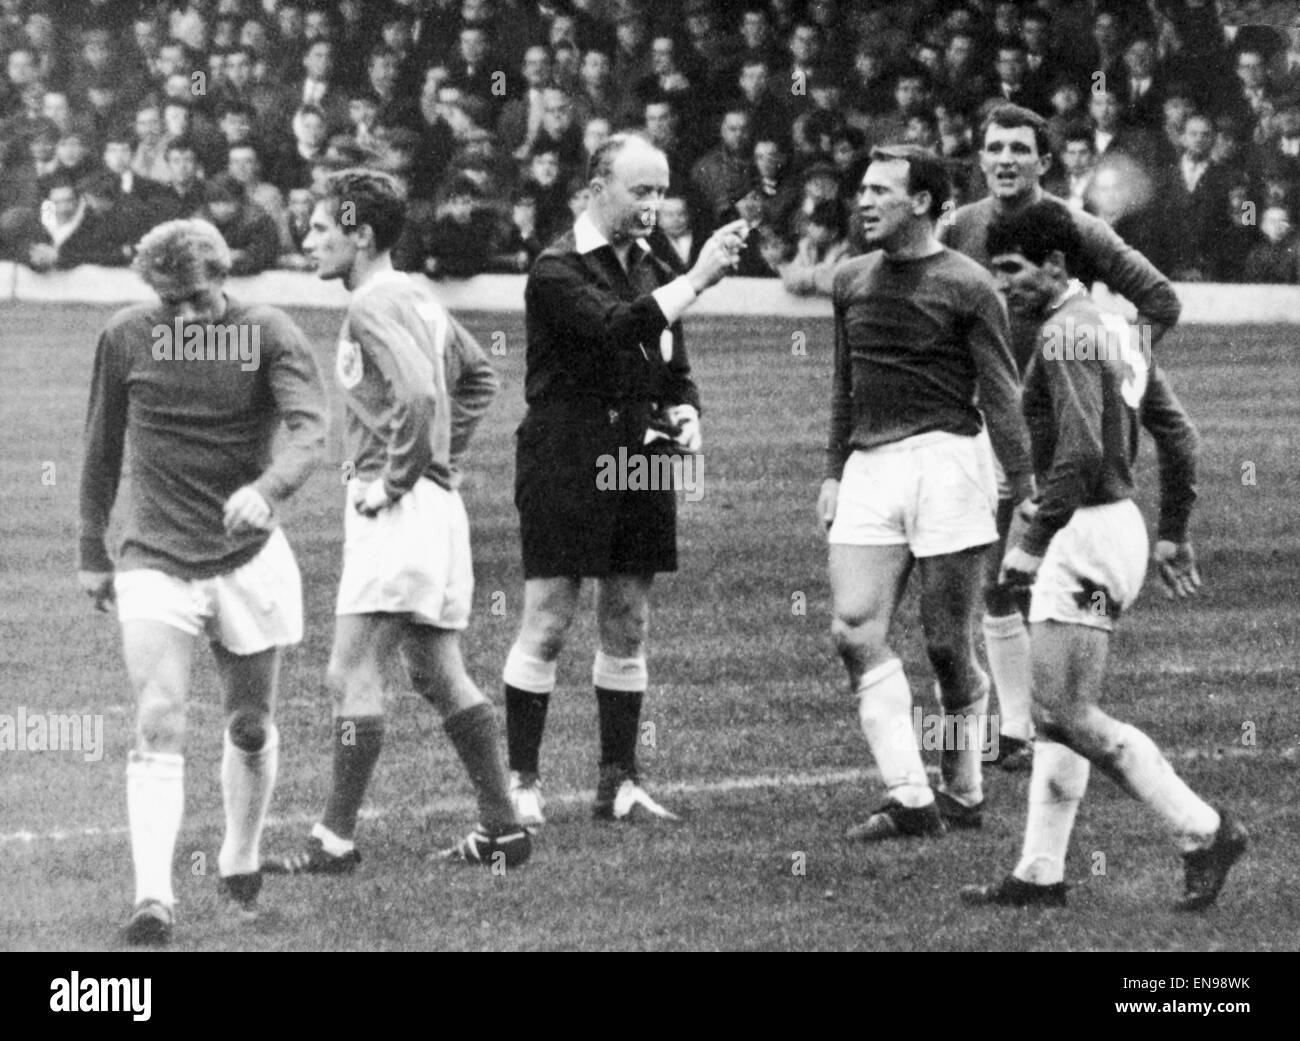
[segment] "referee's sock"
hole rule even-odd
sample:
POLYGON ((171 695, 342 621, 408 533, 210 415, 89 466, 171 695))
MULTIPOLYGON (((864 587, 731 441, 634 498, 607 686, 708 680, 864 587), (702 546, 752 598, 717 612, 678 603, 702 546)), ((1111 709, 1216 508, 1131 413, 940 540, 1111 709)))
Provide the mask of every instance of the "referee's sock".
POLYGON ((321 823, 332 833, 342 839, 352 841, 355 832, 358 813, 383 744, 384 722, 382 715, 338 717, 334 720, 333 775, 331 789, 321 823))
POLYGON ((600 762, 601 767, 615 766, 632 779, 637 776, 636 751, 641 709, 648 678, 645 657, 628 658, 613 657, 598 649, 593 666, 593 679, 598 705, 601 753, 600 762))
POLYGON ((127 805, 132 855, 135 869, 136 903, 148 899, 155 899, 170 907, 175 901, 172 884, 172 860, 183 811, 183 756, 179 754, 131 751, 127 768, 127 805))
POLYGON ((444 721, 444 729, 455 748, 475 788, 480 821, 491 833, 507 830, 518 823, 509 797, 506 775, 499 748, 499 731, 493 706, 484 700, 449 716, 444 721))
POLYGON ((516 644, 510 650, 503 672, 506 714, 507 751, 510 768, 521 773, 539 774, 539 755, 549 704, 549 697, 556 683, 557 662, 540 659, 526 653, 516 644))

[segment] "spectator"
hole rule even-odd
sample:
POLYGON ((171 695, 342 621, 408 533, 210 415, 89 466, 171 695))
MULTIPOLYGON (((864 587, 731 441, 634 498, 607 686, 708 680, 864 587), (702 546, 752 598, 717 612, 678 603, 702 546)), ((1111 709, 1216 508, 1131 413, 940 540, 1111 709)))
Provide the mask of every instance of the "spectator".
POLYGON ((608 140, 612 133, 612 127, 609 119, 603 116, 593 116, 584 123, 582 137, 584 156, 583 161, 579 168, 582 172, 588 169, 591 158, 600 147, 608 140))
POLYGON ((190 218, 207 202, 202 177, 202 170, 194 144, 186 138, 175 138, 168 142, 166 149, 166 158, 168 170, 167 184, 169 188, 168 202, 172 217, 190 218))
POLYGON ((195 215, 209 221, 218 228, 230 249, 232 264, 230 271, 232 275, 255 275, 273 266, 280 252, 280 232, 271 216, 259 207, 247 201, 241 183, 223 175, 212 179, 205 187, 206 202, 195 215))
POLYGON ((559 154, 552 148, 534 152, 530 159, 523 179, 522 188, 532 194, 537 201, 537 238, 545 244, 572 224, 572 216, 569 210, 566 182, 561 176, 562 167, 559 154))
POLYGON ((367 83, 373 96, 378 99, 380 110, 379 121, 388 124, 404 124, 418 130, 418 113, 416 108, 398 88, 399 70, 399 57, 393 50, 385 46, 379 46, 371 51, 367 65, 367 83))
POLYGON ((1044 187, 1048 192, 1061 198, 1073 209, 1086 210, 1096 166, 1096 158, 1093 148, 1093 136, 1085 124, 1076 124, 1065 136, 1064 147, 1061 152, 1060 174, 1050 169, 1044 180, 1044 187))
POLYGON ((844 126, 837 129, 831 136, 830 157, 838 172, 840 181, 839 194, 841 198, 852 198, 856 193, 868 163, 867 150, 865 135, 855 127, 844 126))
MULTIPOLYGON (((819 29, 812 22, 800 21, 794 24, 786 39, 788 53, 780 79, 789 86, 797 108, 799 100, 807 96, 808 84, 816 79, 823 59, 824 43, 819 29)), ((835 76, 834 72, 828 69, 822 75, 835 76)))
POLYGON ((1218 248, 1216 278, 1220 282, 1246 282, 1246 260, 1262 239, 1256 221, 1256 206, 1249 200, 1250 180, 1244 172, 1238 171, 1233 173, 1229 189, 1228 220, 1224 238, 1218 248))
POLYGON ((864 131, 871 119, 884 115, 894 107, 893 89, 894 83, 884 49, 876 41, 862 40, 855 54, 849 88, 846 97, 846 121, 864 131))
MULTIPOLYGON (((943 55, 943 75, 938 84, 939 91, 950 104, 967 109, 974 108, 990 97, 994 89, 989 77, 980 67, 977 41, 974 33, 967 29, 958 28, 949 32, 943 55)), ((882 136, 872 140, 887 141, 882 136)))
POLYGON ((704 240, 693 233, 688 203, 684 197, 670 195, 665 198, 659 210, 658 221, 664 242, 672 254, 672 262, 683 272, 689 271, 695 263, 704 240))
POLYGON ((783 143, 776 139, 759 137, 755 142, 753 151, 754 173, 754 189, 757 193, 760 205, 761 219, 750 223, 758 223, 784 230, 789 227, 792 214, 799 204, 801 193, 800 183, 791 173, 783 143))
MULTIPOLYGON (((669 193, 691 192, 690 176, 692 157, 680 135, 678 114, 671 99, 659 98, 648 102, 644 107, 642 128, 646 137, 666 155, 669 165, 669 193)), ((693 212, 699 204, 691 198, 693 212)))
POLYGON ((530 152, 551 151, 557 154, 562 166, 562 173, 565 178, 583 169, 585 157, 581 128, 575 123, 572 99, 568 93, 558 87, 549 87, 543 90, 543 110, 540 128, 533 142, 530 152))
POLYGON ((1215 259, 1219 244, 1227 232, 1230 177, 1226 169, 1210 159, 1213 140, 1213 126, 1208 116, 1194 115, 1186 120, 1182 141, 1182 153, 1176 165, 1167 171, 1162 193, 1164 223, 1171 231, 1170 241, 1169 274, 1174 280, 1199 281, 1210 279, 1217 265, 1215 259))
POLYGON ((1262 51, 1254 48, 1243 48, 1238 51, 1235 65, 1236 81, 1229 100, 1223 106, 1224 110, 1251 124, 1257 124, 1266 108, 1276 103, 1277 93, 1268 75, 1267 61, 1262 51))
POLYGON ((1126 72, 1122 92, 1129 124, 1155 131, 1161 129, 1164 124, 1164 102, 1168 92, 1165 78, 1157 67, 1155 42, 1150 38, 1139 37, 1130 41, 1125 50, 1123 59, 1126 72))
POLYGON ((521 72, 523 87, 514 89, 507 83, 509 97, 503 105, 496 125, 498 138, 503 148, 521 161, 526 158, 542 128, 544 105, 544 89, 551 73, 551 57, 546 47, 536 44, 525 51, 521 72))
POLYGON ((720 223, 723 212, 748 190, 752 180, 752 151, 748 113, 741 107, 732 107, 725 112, 720 123, 718 144, 698 160, 692 169, 691 180, 696 195, 707 206, 703 217, 709 224, 705 231, 720 223))
POLYGON ((786 291, 799 295, 815 295, 830 296, 834 268, 851 254, 847 236, 847 219, 844 206, 838 199, 827 199, 817 202, 808 218, 805 231, 797 246, 794 258, 779 271, 786 291))
POLYGON ((42 81, 33 50, 26 46, 18 46, 10 50, 6 58, 6 78, 0 89, 0 115, 9 117, 21 110, 21 99, 26 88, 42 81))
POLYGON ((1259 228, 1262 239, 1251 251, 1245 262, 1245 279, 1250 282, 1297 284, 1300 280, 1300 246, 1289 213, 1284 207, 1271 206, 1265 208, 1261 215, 1259 228))
POLYGON ((244 199, 269 215, 275 224, 282 242, 285 236, 286 217, 284 196, 276 186, 262 179, 262 164, 260 152, 253 142, 244 142, 231 146, 228 152, 225 175, 241 189, 244 199))
POLYGON ((62 179, 51 184, 37 214, 8 211, 4 237, 12 243, 7 251, 36 272, 46 272, 55 268, 71 268, 87 262, 94 245, 92 232, 94 219, 83 196, 73 183, 62 179))
POLYGON ((345 129, 348 125, 348 99, 346 91, 334 80, 334 46, 327 38, 311 40, 301 58, 302 76, 288 80, 279 93, 276 109, 280 112, 293 112, 305 105, 313 105, 321 109, 327 127, 331 132, 345 129))
POLYGON ((455 180, 449 187, 444 202, 436 208, 431 222, 426 218, 414 228, 418 248, 416 269, 433 278, 466 278, 487 271, 493 260, 496 239, 492 214, 481 205, 481 195, 473 181, 462 177, 455 180))
POLYGON ((756 138, 763 137, 783 141, 788 140, 790 122, 792 115, 784 98, 772 88, 769 65, 756 58, 749 58, 741 65, 736 84, 737 95, 730 104, 733 111, 738 107, 743 107, 748 117, 752 134, 756 138))
POLYGON ((576 122, 584 124, 600 116, 612 122, 619 114, 618 107, 621 102, 620 95, 611 82, 612 65, 609 56, 601 50, 592 49, 583 54, 579 69, 578 86, 573 98, 576 122))
POLYGON ((1029 109, 1047 117, 1051 110, 1050 89, 1044 77, 1030 74, 1028 67, 1027 52, 1023 43, 1017 38, 1004 38, 997 44, 995 65, 996 77, 989 100, 995 104, 1012 103, 1029 109))
POLYGON ((538 198, 531 188, 521 188, 512 193, 510 221, 489 269, 496 271, 519 273, 526 273, 545 245, 538 235, 538 198))
POLYGON ((753 61, 762 62, 768 70, 783 68, 788 58, 776 40, 768 8, 764 4, 751 2, 746 5, 742 13, 740 25, 741 48, 740 59, 741 63, 753 61))
POLYGON ((1144 128, 1129 126, 1125 124, 1123 99, 1114 89, 1099 87, 1091 92, 1088 109, 1093 127, 1094 149, 1099 161, 1124 155, 1150 176, 1156 171, 1169 163, 1170 157, 1163 138, 1144 128))
POLYGON ((694 84, 678 61, 676 44, 671 36, 660 34, 652 39, 650 47, 650 71, 636 81, 632 87, 633 111, 642 109, 647 101, 661 96, 671 100, 681 119, 683 135, 695 142, 701 137, 699 121, 710 99, 700 97, 702 90, 694 84))
POLYGON ((292 121, 293 143, 291 150, 282 152, 275 158, 270 177, 273 184, 283 192, 310 183, 311 167, 323 157, 327 138, 326 122, 322 111, 317 106, 302 106, 295 114, 292 121))
POLYGON ((109 266, 125 266, 133 258, 135 245, 152 227, 161 222, 164 215, 136 195, 122 195, 118 179, 108 172, 90 178, 83 184, 82 193, 87 209, 85 232, 73 246, 70 255, 66 245, 61 257, 66 261, 70 256, 78 262, 109 266))
POLYGON ((1279 102, 1274 122, 1276 134, 1265 143, 1257 147, 1254 165, 1261 175, 1266 175, 1289 184, 1293 193, 1300 189, 1300 94, 1287 97, 1279 102))
POLYGON ((501 66, 491 58, 487 30, 482 26, 471 24, 463 27, 459 32, 457 49, 448 62, 449 74, 448 83, 457 87, 467 95, 481 98, 495 111, 501 96, 493 91, 494 74, 501 66))
POLYGON ((309 188, 294 188, 289 192, 286 208, 286 216, 278 266, 292 270, 310 270, 313 264, 303 251, 303 243, 310 230, 310 218, 316 199, 309 188))
POLYGON ((590 185, 585 176, 576 175, 568 181, 568 189, 566 195, 566 205, 569 212, 569 223, 576 221, 579 216, 587 210, 591 197, 590 185))
POLYGON ((255 81, 255 57, 252 48, 241 44, 226 51, 223 64, 224 80, 217 102, 218 112, 225 105, 245 106, 256 114, 258 133, 283 133, 288 129, 286 114, 297 110, 298 105, 283 106, 283 99, 274 90, 255 81))
POLYGON ((1047 133, 1054 150, 1059 151, 1064 145, 1063 136, 1065 132, 1079 122, 1089 122, 1089 117, 1083 106, 1083 94, 1073 76, 1067 73, 1060 73, 1054 81, 1051 96, 1051 112, 1048 118, 1047 133))
MULTIPOLYGON (((900 70, 895 79, 894 92, 894 105, 891 110, 869 121, 867 134, 872 143, 886 143, 902 141, 907 131, 907 125, 912 116, 929 113, 932 109, 932 95, 929 75, 921 65, 914 63, 900 70)), ((951 101, 954 97, 950 86, 946 96, 951 101)))

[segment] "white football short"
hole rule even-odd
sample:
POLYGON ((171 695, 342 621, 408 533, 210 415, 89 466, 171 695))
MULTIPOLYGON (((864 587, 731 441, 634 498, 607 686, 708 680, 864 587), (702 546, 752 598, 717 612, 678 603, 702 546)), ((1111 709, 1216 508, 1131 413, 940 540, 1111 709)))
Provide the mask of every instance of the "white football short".
POLYGON ((459 495, 422 476, 410 491, 372 517, 362 516, 353 505, 353 497, 364 483, 354 479, 349 485, 345 506, 343 566, 336 607, 336 615, 399 613, 411 615, 413 621, 445 629, 465 629, 468 624, 473 592, 473 577, 468 518, 459 495))
POLYGON ((241 656, 300 643, 304 631, 300 574, 292 551, 282 529, 276 528, 257 555, 233 572, 204 579, 185 580, 154 569, 134 569, 116 573, 114 583, 119 621, 149 620, 167 624, 194 637, 205 632, 210 640, 241 656))
POLYGON ((828 535, 830 543, 848 545, 907 545, 916 558, 948 554, 993 543, 997 538, 995 511, 997 498, 992 452, 987 437, 966 436, 936 430, 872 449, 853 452, 846 463, 839 488, 835 518, 828 535))
POLYGON ((1143 582, 1147 565, 1148 539, 1143 517, 1132 499, 1077 509, 1067 524, 1052 538, 1033 585, 1028 619, 1031 623, 1050 620, 1088 626, 1111 632, 1119 615, 1135 601, 1143 582))

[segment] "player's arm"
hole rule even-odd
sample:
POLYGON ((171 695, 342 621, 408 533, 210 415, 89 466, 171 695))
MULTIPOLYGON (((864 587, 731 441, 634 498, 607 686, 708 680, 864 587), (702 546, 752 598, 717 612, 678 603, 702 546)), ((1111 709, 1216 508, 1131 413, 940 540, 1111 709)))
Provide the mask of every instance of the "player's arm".
POLYGON ((1104 448, 1102 428, 1103 402, 1103 370, 1099 363, 1086 361, 1044 360, 1038 370, 1049 386, 1053 420, 1056 428, 1055 448, 1037 510, 1027 526, 1018 548, 1033 558, 1042 558, 1055 533, 1065 526, 1084 499, 1088 489, 1094 486, 1104 464, 1104 448))
POLYGON ((1150 340, 1153 345, 1171 328, 1177 324, 1181 313, 1181 304, 1171 282, 1140 252, 1128 244, 1103 220, 1088 214, 1074 211, 1076 224, 1084 241, 1084 252, 1094 277, 1104 282, 1110 290, 1123 296, 1137 308, 1139 327, 1150 328, 1150 340))
POLYGON ((254 482, 254 486, 273 505, 285 501, 299 489, 324 458, 327 428, 327 406, 323 378, 309 342, 297 326, 285 317, 271 325, 273 346, 267 378, 278 410, 288 435, 282 439, 266 471, 254 482))
POLYGON ((108 553, 105 539, 112 508, 119 485, 128 412, 128 397, 120 349, 107 330, 100 335, 95 354, 84 435, 84 450, 79 493, 80 524, 79 541, 79 584, 102 611, 111 600, 113 565, 108 553))
POLYGON ((458 471, 460 461, 467 449, 471 437, 499 390, 500 381, 488 357, 476 339, 453 317, 450 321, 449 349, 451 353, 449 370, 455 374, 454 385, 449 387, 451 396, 450 435, 450 464, 453 472, 458 471))
POLYGON ((1153 363, 1139 411, 1140 422, 1150 432, 1155 443, 1158 461, 1160 496, 1157 542, 1154 553, 1166 594, 1172 598, 1191 595, 1202 584, 1188 533, 1188 523, 1197 495, 1197 464, 1199 452, 1199 436, 1189 417, 1159 368, 1153 363))
POLYGON ((1010 345, 1010 326, 1005 308, 993 285, 979 284, 971 313, 967 338, 976 366, 979 403, 989 430, 990 441, 1011 487, 1011 500, 1017 503, 1033 498, 1035 492, 1029 433, 1021 405, 1021 387, 1019 374, 1010 345))
POLYGON ((851 354, 847 339, 842 291, 843 283, 838 277, 832 285, 832 304, 834 324, 833 360, 829 433, 826 454, 825 474, 818 500, 818 517, 824 527, 829 528, 834 519, 840 479, 850 452, 853 418, 851 354))
POLYGON ((411 489, 426 470, 432 458, 429 430, 437 404, 433 381, 429 376, 425 356, 397 313, 390 309, 382 310, 367 301, 354 307, 350 319, 350 335, 360 346, 366 363, 373 363, 382 374, 390 395, 387 418, 388 440, 385 466, 375 483, 386 494, 388 502, 394 502, 411 489))

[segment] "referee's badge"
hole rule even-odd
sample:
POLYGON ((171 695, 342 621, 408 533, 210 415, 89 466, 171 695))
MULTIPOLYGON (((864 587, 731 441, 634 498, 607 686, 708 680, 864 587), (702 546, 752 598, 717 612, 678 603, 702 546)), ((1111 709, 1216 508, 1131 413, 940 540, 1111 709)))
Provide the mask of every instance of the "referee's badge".
POLYGON ((343 389, 350 390, 354 388, 361 382, 363 374, 363 363, 361 349, 359 343, 341 337, 339 341, 336 359, 336 376, 343 389))

